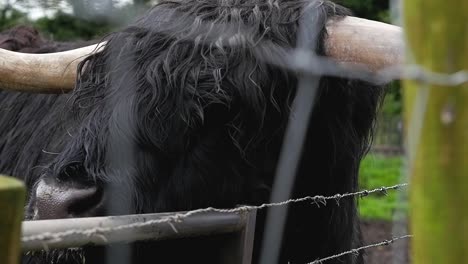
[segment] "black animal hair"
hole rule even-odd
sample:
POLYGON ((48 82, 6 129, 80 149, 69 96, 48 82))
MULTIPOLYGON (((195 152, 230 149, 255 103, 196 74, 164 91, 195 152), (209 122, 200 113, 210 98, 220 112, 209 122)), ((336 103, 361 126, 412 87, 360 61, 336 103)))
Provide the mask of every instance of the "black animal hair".
MULTIPOLYGON (((69 95, 34 95, 0 91, 0 172, 24 178, 30 190, 29 211, 34 203, 34 185, 42 178, 100 186, 105 192, 109 183, 119 183, 123 195, 111 199, 131 204, 133 210, 119 213, 143 213, 187 210, 205 207, 233 207, 239 204, 258 204, 269 201, 270 191, 285 129, 296 90, 298 74, 290 69, 269 63, 269 56, 281 57, 296 46, 299 21, 305 11, 313 9, 320 32, 315 52, 324 56, 323 42, 326 36, 325 24, 330 19, 338 19, 351 13, 330 1, 283 0, 189 0, 185 1, 162 1, 132 25, 107 37, 107 45, 103 51, 89 57, 81 64, 75 90, 69 95), (132 159, 127 168, 110 166, 109 152, 119 152, 114 139, 125 141, 132 159)), ((293 192, 294 198, 309 195, 328 195, 356 191, 359 163, 369 146, 373 124, 384 89, 356 80, 322 77, 293 192)), ((319 208, 309 204, 291 205, 281 253, 281 263, 304 263, 360 246, 360 237, 355 200, 349 199, 319 208)), ((204 244, 189 239, 177 242, 136 244, 134 252, 134 263, 180 263, 188 261, 218 263, 217 239, 207 239, 204 244)), ((58 262, 68 264, 84 258, 88 264, 103 261, 98 249, 84 249, 80 257, 61 258, 58 262)), ((264 215, 260 212, 257 223, 255 262, 261 242, 264 215)), ((363 263, 362 255, 342 257, 329 263, 363 263)), ((45 263, 46 257, 25 257, 27 263, 45 263)))

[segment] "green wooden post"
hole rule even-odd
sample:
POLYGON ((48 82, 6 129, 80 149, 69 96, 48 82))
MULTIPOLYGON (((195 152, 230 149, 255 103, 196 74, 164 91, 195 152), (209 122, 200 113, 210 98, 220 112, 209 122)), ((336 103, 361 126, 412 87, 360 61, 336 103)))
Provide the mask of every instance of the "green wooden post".
POLYGON ((13 178, 2 176, 0 174, 0 263, 5 264, 18 264, 21 250, 20 240, 21 226, 21 222, 23 218, 23 214, 25 198, 25 188, 22 182, 13 178))
MULTIPOLYGON (((410 213, 412 238, 412 254, 414 264, 436 264, 468 263, 468 84, 457 86, 444 86, 426 85, 411 81, 404 81, 405 120, 407 129, 422 119, 419 136, 414 137, 409 130, 406 136, 419 144, 408 144, 409 152, 414 154, 413 166, 408 168, 411 181, 410 194, 411 209, 410 213), (412 113, 416 110, 426 109, 420 115, 412 113)), ((404 17, 408 50, 415 60, 407 62, 420 65, 431 72, 452 73, 462 70, 468 70, 468 0, 406 0, 404 4, 404 17)))

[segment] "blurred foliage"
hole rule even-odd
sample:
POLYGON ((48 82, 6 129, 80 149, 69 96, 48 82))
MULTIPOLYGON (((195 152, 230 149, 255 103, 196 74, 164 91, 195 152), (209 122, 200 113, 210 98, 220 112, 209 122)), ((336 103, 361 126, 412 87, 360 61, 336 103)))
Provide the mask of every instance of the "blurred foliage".
POLYGON ((354 14, 359 17, 386 22, 390 22, 389 15, 389 0, 336 0, 335 2, 344 6, 352 10, 354 14))
MULTIPOLYGON (((370 154, 366 156, 361 164, 359 176, 361 190, 368 190, 378 188, 385 186, 392 186, 401 183, 401 174, 403 163, 403 156, 388 157, 379 155, 370 154)), ((359 211, 362 218, 369 219, 392 220, 394 213, 398 210, 406 210, 408 205, 404 201, 403 203, 398 199, 399 191, 391 191, 386 195, 371 195, 359 200, 359 211)))
POLYGON ((385 116, 392 116, 401 115, 402 111, 403 103, 402 104, 401 86, 400 81, 394 81, 388 85, 386 96, 385 95, 384 101, 381 108, 381 113, 385 116))
POLYGON ((20 11, 16 9, 11 9, 6 11, 4 16, 0 16, 0 30, 4 30, 12 27, 16 25, 29 25, 38 29, 46 38, 59 41, 83 39, 83 40, 87 40, 100 37, 111 30, 112 26, 108 23, 104 23, 91 20, 78 19, 71 15, 63 13, 59 11, 53 18, 45 17, 32 21, 27 17, 26 13, 20 11))
POLYGON ((128 1, 123 5, 118 5, 119 1, 107 0, 4 0, 0 2, 0 30, 4 30, 18 24, 29 25, 36 27, 43 35, 51 39, 60 41, 81 39, 86 40, 98 38, 109 32, 134 20, 137 15, 142 13, 145 6, 150 0, 138 0, 128 1), (32 8, 39 8, 43 10, 50 10, 55 11, 53 16, 45 16, 33 21, 26 12, 32 8), (64 7, 68 8, 68 12, 64 12, 64 7))
POLYGON ((47 38, 59 41, 70 40, 83 39, 87 40, 101 37, 113 29, 110 24, 92 20, 77 19, 77 18, 71 15, 60 12, 58 12, 56 16, 52 18, 45 17, 37 20, 34 24, 36 28, 40 30, 47 38))
POLYGON ((10 8, 4 8, 0 10, 0 30, 4 30, 20 24, 31 24, 31 22, 27 19, 26 14, 23 13, 16 9, 10 8))

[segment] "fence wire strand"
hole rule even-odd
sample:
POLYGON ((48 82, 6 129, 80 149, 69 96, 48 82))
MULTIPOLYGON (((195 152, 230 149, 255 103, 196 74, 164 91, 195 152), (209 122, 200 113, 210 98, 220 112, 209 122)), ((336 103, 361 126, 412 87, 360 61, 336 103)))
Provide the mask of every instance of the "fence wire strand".
POLYGON ((300 72, 307 74, 315 75, 357 79, 377 84, 385 84, 397 80, 403 79, 416 81, 424 84, 440 86, 460 86, 468 83, 468 69, 464 69, 451 73, 445 73, 432 71, 416 64, 402 64, 389 66, 373 71, 363 64, 347 62, 341 63, 327 57, 322 56, 318 56, 309 50, 294 49, 292 50, 284 50, 281 52, 277 52, 276 56, 264 57, 267 62, 277 66, 300 72))
POLYGON ((387 240, 373 244, 368 245, 353 249, 334 255, 319 259, 316 260, 312 262, 306 263, 309 264, 321 264, 327 261, 341 257, 345 255, 353 254, 356 255, 360 252, 367 249, 383 246, 387 246, 393 243, 398 240, 406 239, 414 237, 411 235, 402 235, 404 236, 395 237, 389 240, 387 240))
POLYGON ((387 194, 388 191, 400 189, 409 185, 406 183, 386 187, 382 187, 370 190, 364 190, 352 193, 336 194, 332 196, 324 196, 320 195, 312 196, 306 196, 301 198, 293 199, 275 203, 265 203, 258 206, 242 206, 230 209, 222 209, 210 207, 201 209, 194 210, 183 213, 179 213, 159 219, 151 220, 144 222, 128 224, 124 224, 116 227, 98 227, 87 229, 76 229, 55 233, 45 232, 41 234, 21 238, 23 243, 30 242, 41 242, 47 249, 47 242, 54 243, 61 241, 69 237, 79 235, 91 237, 95 236, 105 240, 105 233, 115 232, 125 230, 139 229, 140 228, 162 224, 170 224, 176 233, 177 231, 176 227, 172 224, 180 222, 187 218, 196 214, 211 212, 228 213, 235 213, 263 209, 273 207, 282 206, 295 203, 308 202, 317 206, 325 206, 328 201, 334 201, 339 205, 340 200, 349 197, 364 197, 376 193, 387 194))
POLYGON ((416 65, 408 65, 403 67, 402 78, 410 80, 418 81, 425 84, 429 84, 443 86, 458 86, 463 85, 468 83, 468 70, 461 70, 451 74, 434 72, 426 70, 420 66, 416 65))

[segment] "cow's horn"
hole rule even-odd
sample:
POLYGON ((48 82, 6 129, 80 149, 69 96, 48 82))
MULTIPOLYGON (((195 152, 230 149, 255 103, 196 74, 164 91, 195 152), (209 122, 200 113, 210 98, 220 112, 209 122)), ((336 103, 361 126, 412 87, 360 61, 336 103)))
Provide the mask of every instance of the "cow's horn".
POLYGON ((342 63, 350 65, 356 64, 365 65, 370 70, 375 72, 390 66, 396 66, 403 62, 404 43, 402 30, 400 27, 375 21, 353 17, 345 17, 344 19, 334 20, 330 20, 327 25, 328 36, 325 42, 325 51, 327 55, 342 63))
POLYGON ((0 89, 29 92, 42 93, 61 93, 68 92, 73 89, 76 77, 78 63, 80 62, 88 55, 99 50, 103 45, 92 45, 86 47, 62 52, 43 54, 34 54, 14 52, 2 49, 0 49, 0 89))
MULTIPOLYGON (((347 18, 328 21, 327 25, 328 35, 325 42, 325 53, 339 62, 350 64, 359 64, 367 65, 370 70, 376 71, 388 66, 396 65, 402 62, 403 46, 402 32, 399 27, 387 24, 354 17, 345 17, 347 18)), ((99 49, 97 45, 64 52, 45 54, 27 54, 8 51, 0 49, 0 88, 4 89, 21 91, 57 93, 67 92, 73 89, 76 77, 77 65, 84 57, 99 49)))

